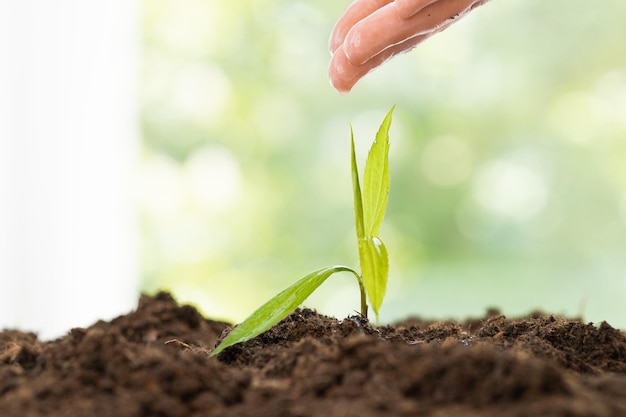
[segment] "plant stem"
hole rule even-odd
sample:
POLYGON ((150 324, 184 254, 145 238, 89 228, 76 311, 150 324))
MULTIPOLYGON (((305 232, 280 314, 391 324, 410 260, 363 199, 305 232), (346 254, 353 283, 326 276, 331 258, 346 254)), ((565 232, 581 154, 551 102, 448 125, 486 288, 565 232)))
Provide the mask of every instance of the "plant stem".
POLYGON ((366 320, 368 316, 368 308, 365 289, 363 283, 362 277, 361 276, 357 274, 357 278, 359 286, 361 301, 361 314, 366 320))
POLYGON ((360 295, 361 299, 361 311, 360 311, 362 316, 367 319, 368 315, 368 308, 365 288, 364 286, 362 277, 355 271, 351 269, 350 270, 356 278, 359 286, 360 295))
POLYGON ((363 282, 363 280, 361 276, 358 272, 351 268, 346 266, 335 266, 337 272, 341 271, 348 272, 353 274, 357 280, 359 287, 361 302, 360 312, 363 317, 367 319, 368 317, 368 308, 365 288, 363 282))

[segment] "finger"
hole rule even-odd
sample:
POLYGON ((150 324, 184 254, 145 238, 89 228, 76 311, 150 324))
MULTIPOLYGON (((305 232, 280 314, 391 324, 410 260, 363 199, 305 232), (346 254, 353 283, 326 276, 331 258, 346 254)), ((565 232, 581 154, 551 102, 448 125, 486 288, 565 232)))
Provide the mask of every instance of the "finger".
POLYGON ((344 41, 346 35, 351 28, 358 22, 383 6, 393 1, 394 0, 356 0, 351 4, 349 5, 337 22, 334 27, 329 42, 329 48, 331 52, 334 52, 344 41))
POLYGON ((355 65, 348 59, 342 45, 334 53, 329 66, 329 79, 334 88, 341 94, 347 94, 361 78, 394 56, 401 53, 406 52, 414 48, 420 43, 433 35, 436 31, 417 36, 386 49, 362 65, 355 65))
POLYGON ((440 0, 395 0, 398 12, 399 17, 405 19, 409 18, 424 8, 440 0))
POLYGON ((487 2, 491 0, 478 0, 471 6, 469 11, 473 10, 479 6, 480 6, 487 3, 487 2))
POLYGON ((380 53, 391 45, 395 45, 413 37, 435 31, 449 20, 454 21, 470 10, 473 4, 481 0, 441 0, 426 7, 409 19, 403 19, 398 16, 397 6, 393 3, 386 5, 355 24, 346 36, 344 43, 344 51, 350 62, 355 65, 361 65, 380 53))

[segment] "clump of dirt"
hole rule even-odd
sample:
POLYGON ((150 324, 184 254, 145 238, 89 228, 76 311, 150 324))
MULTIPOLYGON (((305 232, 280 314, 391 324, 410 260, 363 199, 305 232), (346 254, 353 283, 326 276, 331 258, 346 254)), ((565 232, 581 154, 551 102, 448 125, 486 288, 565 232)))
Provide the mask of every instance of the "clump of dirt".
POLYGON ((0 335, 0 417, 17 417, 97 415, 103 417, 263 416, 324 417, 416 416, 503 417, 626 416, 626 335, 605 323, 595 325, 543 314, 512 320, 492 311, 484 318, 460 323, 410 319, 392 326, 375 327, 359 315, 339 320, 305 309, 296 311, 271 330, 250 341, 229 348, 213 359, 207 354, 232 326, 203 318, 193 307, 178 304, 167 292, 152 297, 141 297, 137 310, 108 322, 99 322, 86 329, 74 329, 58 341, 40 342, 34 334, 5 329, 0 335))

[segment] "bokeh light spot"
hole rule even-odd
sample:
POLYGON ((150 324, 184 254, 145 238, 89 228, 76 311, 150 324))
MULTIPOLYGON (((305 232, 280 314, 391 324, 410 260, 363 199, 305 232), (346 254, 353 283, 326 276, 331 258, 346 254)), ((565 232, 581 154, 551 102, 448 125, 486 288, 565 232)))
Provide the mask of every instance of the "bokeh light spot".
POLYGON ((191 194, 193 201, 209 212, 222 212, 232 207, 239 201, 242 187, 242 174, 238 163, 232 153, 222 147, 212 145, 194 153, 186 163, 184 168, 186 184, 191 194))
POLYGON ((230 81, 224 72, 219 67, 208 64, 190 64, 175 73, 172 82, 168 102, 173 106, 175 111, 185 115, 188 119, 202 123, 219 120, 230 97, 231 91, 230 81))
POLYGON ((172 216, 176 214, 183 202, 183 196, 181 184, 181 176, 180 167, 176 161, 166 156, 160 155, 150 155, 142 164, 140 170, 140 178, 139 197, 141 208, 146 214, 158 217, 172 216))
POLYGON ((426 178, 432 183, 439 186, 452 186, 457 185, 468 179, 472 171, 473 161, 473 156, 471 150, 465 141, 451 136, 443 136, 429 142, 423 150, 421 160, 421 168, 426 178))
POLYGON ((479 173, 474 186, 474 197, 481 207, 495 215, 515 221, 525 221, 531 219, 541 212, 546 204, 549 192, 547 183, 541 172, 518 161, 503 159, 499 159, 486 165, 479 173))
POLYGON ((559 134, 562 139, 580 144, 587 144, 597 136, 597 132, 594 120, 594 98, 586 92, 571 92, 559 97, 550 109, 549 120, 554 130, 559 134))

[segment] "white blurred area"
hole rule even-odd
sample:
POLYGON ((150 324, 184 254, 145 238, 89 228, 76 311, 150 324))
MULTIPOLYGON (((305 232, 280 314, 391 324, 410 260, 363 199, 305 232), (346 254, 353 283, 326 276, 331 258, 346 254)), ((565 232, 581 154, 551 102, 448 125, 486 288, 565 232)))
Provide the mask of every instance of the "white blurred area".
POLYGON ((139 41, 137 3, 129 0, 90 1, 86 0, 0 0, 0 329, 15 328, 37 332, 44 339, 60 336, 72 327, 83 326, 127 312, 135 306, 139 287, 132 180, 138 143, 136 84, 139 41))

